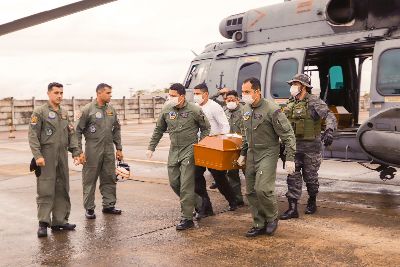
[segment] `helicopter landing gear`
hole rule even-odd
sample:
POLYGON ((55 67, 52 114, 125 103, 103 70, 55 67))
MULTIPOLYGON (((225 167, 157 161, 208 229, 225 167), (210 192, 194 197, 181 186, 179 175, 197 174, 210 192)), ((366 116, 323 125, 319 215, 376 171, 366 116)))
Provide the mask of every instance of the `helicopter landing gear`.
POLYGON ((380 172, 380 179, 384 181, 391 180, 395 177, 395 173, 398 171, 394 168, 386 165, 381 164, 380 166, 376 168, 372 168, 363 163, 359 162, 359 164, 365 167, 365 168, 379 172, 380 172))

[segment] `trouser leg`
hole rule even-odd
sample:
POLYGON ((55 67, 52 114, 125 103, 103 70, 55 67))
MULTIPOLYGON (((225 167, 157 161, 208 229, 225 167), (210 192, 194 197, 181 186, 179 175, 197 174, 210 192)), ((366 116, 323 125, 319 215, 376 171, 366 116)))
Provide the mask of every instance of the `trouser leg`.
POLYGON ((99 174, 99 164, 103 164, 101 160, 96 158, 96 160, 94 159, 90 159, 90 163, 89 161, 83 166, 82 173, 83 198, 83 205, 86 210, 89 209, 95 209, 95 196, 96 184, 99 174))
POLYGON ((304 181, 306 184, 307 189, 309 196, 315 196, 318 194, 319 190, 318 172, 322 161, 322 156, 320 152, 311 152, 309 153, 305 153, 304 157, 303 176, 304 181))
POLYGON ((56 170, 55 166, 52 166, 52 161, 47 161, 46 167, 41 167, 41 171, 42 171, 41 175, 37 179, 37 196, 36 200, 37 204, 37 217, 39 222, 48 223, 46 224, 51 225, 51 219, 50 215, 52 211, 54 202, 55 189, 56 177, 56 170))
POLYGON ((195 172, 194 176, 195 178, 195 193, 199 195, 200 197, 205 198, 209 198, 209 197, 206 186, 206 181, 204 175, 205 170, 206 172, 206 168, 201 166, 195 166, 194 170, 195 172))
POLYGON ((180 200, 182 218, 192 220, 195 202, 195 186, 194 175, 195 169, 194 164, 194 160, 191 156, 189 158, 182 161, 182 162, 171 165, 168 166, 168 173, 170 185, 174 192, 179 196, 180 200))
POLYGON ((246 184, 246 196, 249 203, 250 209, 252 214, 253 222, 253 226, 258 228, 262 228, 265 227, 265 214, 263 214, 263 211, 260 206, 260 203, 257 196, 255 188, 256 180, 256 176, 257 170, 255 164, 250 160, 251 156, 248 153, 247 158, 245 174, 246 180, 245 178, 246 184))
POLYGON ((241 190, 241 182, 239 172, 239 170, 228 170, 226 175, 229 183, 230 184, 235 195, 236 200, 240 203, 243 202, 243 198, 241 190))
POLYGON ((229 183, 226 176, 226 171, 221 171, 213 169, 209 169, 210 172, 214 178, 218 185, 218 189, 221 194, 223 195, 230 205, 235 204, 236 204, 236 199, 234 194, 232 188, 229 183))
POLYGON ((102 202, 103 208, 107 208, 114 207, 116 203, 116 187, 115 164, 115 160, 114 151, 110 152, 104 153, 104 158, 102 164, 100 174, 100 191, 102 195, 102 202))
POLYGON ((293 174, 289 174, 287 177, 287 182, 288 190, 286 194, 286 197, 298 200, 301 198, 302 190, 302 176, 301 171, 304 165, 304 154, 302 153, 296 153, 295 158, 295 171, 293 174))
POLYGON ((55 189, 54 204, 52 214, 53 219, 52 220, 52 225, 63 225, 67 223, 69 218, 71 207, 70 199, 69 194, 69 178, 68 167, 63 165, 67 165, 69 163, 62 163, 61 161, 57 167, 57 173, 56 177, 55 189))
POLYGON ((278 218, 278 207, 275 192, 276 171, 278 156, 269 156, 262 159, 260 163, 256 173, 255 190, 259 203, 260 212, 264 217, 265 222, 271 222, 278 218))

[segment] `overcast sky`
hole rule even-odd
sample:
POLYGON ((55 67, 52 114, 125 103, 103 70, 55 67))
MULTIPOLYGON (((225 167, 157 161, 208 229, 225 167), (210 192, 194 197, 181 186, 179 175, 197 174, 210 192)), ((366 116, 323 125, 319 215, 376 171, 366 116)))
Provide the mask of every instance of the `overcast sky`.
MULTIPOLYGON (((65 97, 91 97, 96 85, 101 82, 110 83, 114 88, 114 97, 129 96, 129 88, 146 89, 167 87, 170 82, 182 82, 193 57, 191 50, 200 53, 207 43, 227 40, 219 34, 219 24, 222 19, 230 15, 246 11, 253 8, 283 2, 283 0, 232 0, 226 1, 204 0, 200 1, 170 0, 148 0, 144 1, 120 0, 119 1, 75 14, 0 37, 0 98, 12 96, 20 99, 33 97, 44 98, 47 84, 51 81, 58 81, 64 84, 65 97)), ((70 0, 1 0, 0 5, 0 23, 4 23, 29 15, 74 2, 70 0)))

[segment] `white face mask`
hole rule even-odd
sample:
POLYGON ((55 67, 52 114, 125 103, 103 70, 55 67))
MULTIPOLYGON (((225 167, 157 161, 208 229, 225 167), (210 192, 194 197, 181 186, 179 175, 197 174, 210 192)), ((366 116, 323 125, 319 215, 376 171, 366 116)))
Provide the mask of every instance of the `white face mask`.
POLYGON ((300 92, 299 88, 300 89, 298 85, 292 85, 290 88, 290 94, 294 97, 296 97, 300 92))
POLYGON ((226 105, 229 110, 233 110, 237 108, 237 103, 235 102, 228 102, 226 105))
POLYGON ((245 103, 250 105, 254 103, 254 100, 251 95, 244 95, 243 94, 242 99, 245 103))
POLYGON ((179 103, 179 97, 170 97, 168 101, 169 102, 168 104, 173 106, 177 106, 179 103))
POLYGON ((203 100, 204 101, 202 97, 202 95, 194 95, 193 99, 195 103, 200 104, 202 104, 203 100))

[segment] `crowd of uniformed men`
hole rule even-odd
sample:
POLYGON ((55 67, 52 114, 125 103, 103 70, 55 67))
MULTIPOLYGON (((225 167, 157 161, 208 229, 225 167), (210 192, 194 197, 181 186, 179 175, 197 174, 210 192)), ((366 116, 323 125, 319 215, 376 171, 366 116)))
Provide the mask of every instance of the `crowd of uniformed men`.
MULTIPOLYGON (((297 203, 301 196, 303 179, 309 196, 305 214, 313 214, 317 211, 316 199, 318 192, 318 172, 322 159, 322 144, 328 146, 332 144, 334 132, 337 124, 334 116, 319 96, 312 95, 310 78, 304 74, 298 74, 289 81, 291 97, 284 107, 262 97, 260 80, 253 78, 246 79, 242 85, 242 100, 236 91, 223 88, 210 97, 207 85, 203 83, 194 87, 194 103, 187 101, 185 87, 177 82, 169 87, 169 99, 162 110, 157 122, 145 156, 150 159, 164 133, 168 132, 171 141, 167 167, 170 186, 180 199, 181 209, 181 220, 175 229, 182 230, 192 228, 195 220, 214 215, 211 201, 207 191, 204 175, 207 167, 195 166, 193 145, 209 135, 240 133, 243 137, 243 145, 237 164, 242 167, 246 183, 246 195, 254 223, 245 236, 252 237, 265 234, 273 235, 278 226, 278 219, 285 220, 299 217, 297 203), (286 157, 285 168, 288 174, 287 179, 288 190, 286 194, 289 205, 289 209, 279 216, 275 188, 277 164, 280 152, 286 157), (325 123, 325 128, 321 136, 323 119, 325 123)), ((58 83, 49 83, 48 88, 48 103, 36 108, 31 117, 29 132, 29 143, 34 157, 32 161, 37 177, 37 211, 39 224, 38 237, 47 237, 47 228, 51 227, 52 231, 74 230, 77 225, 68 222, 71 207, 69 193, 68 150, 70 151, 76 165, 82 164, 83 205, 87 219, 95 219, 95 191, 98 178, 102 197, 102 212, 115 215, 121 214, 121 210, 116 208, 116 185, 115 160, 123 160, 121 137, 121 127, 115 110, 109 103, 111 99, 112 86, 102 83, 97 86, 95 100, 83 107, 76 126, 70 121, 66 110, 60 105, 63 98, 63 85, 58 83), (85 136, 85 150, 82 149, 82 136, 85 136)), ((208 168, 214 180, 213 188, 217 188, 228 202, 229 210, 233 211, 244 205, 239 170, 222 171, 208 168)))

